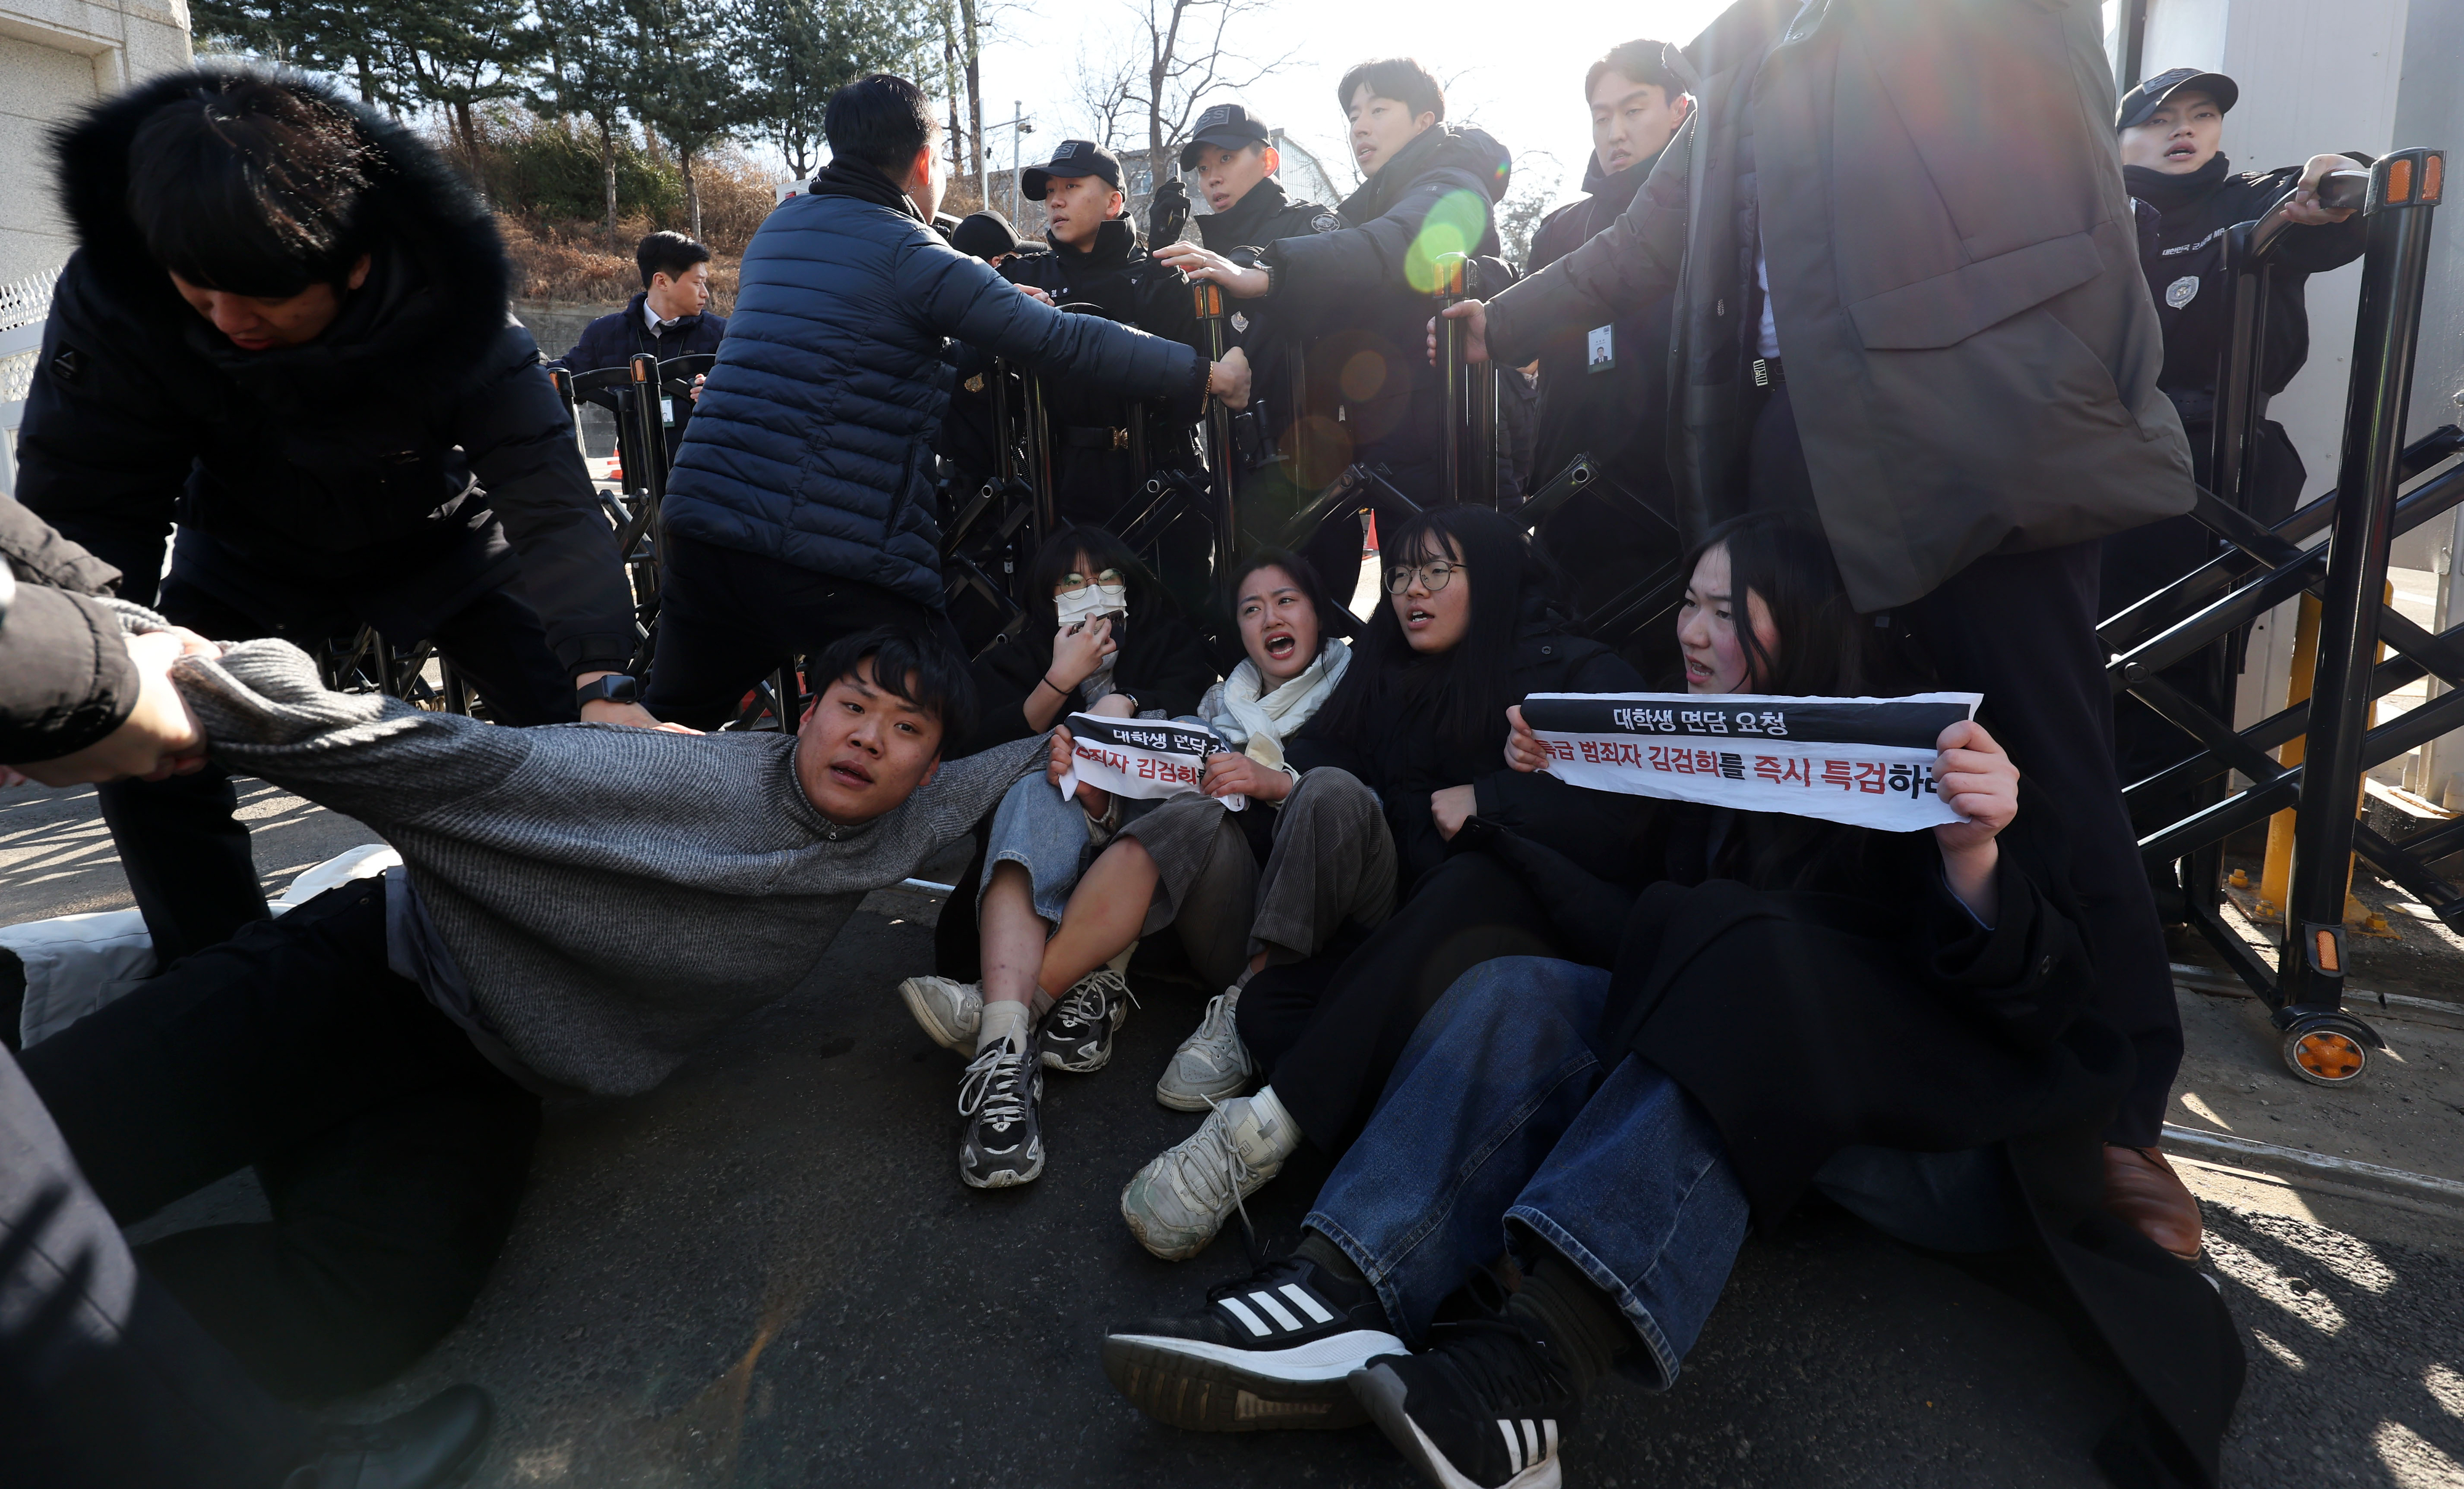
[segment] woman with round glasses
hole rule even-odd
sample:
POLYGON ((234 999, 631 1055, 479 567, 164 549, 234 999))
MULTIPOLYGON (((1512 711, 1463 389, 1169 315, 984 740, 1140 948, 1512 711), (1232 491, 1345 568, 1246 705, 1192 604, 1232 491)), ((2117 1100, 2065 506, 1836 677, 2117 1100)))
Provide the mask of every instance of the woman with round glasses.
POLYGON ((1403 908, 1372 931, 1355 922, 1314 957, 1270 962, 1248 979, 1236 1003, 1235 1026, 1249 1067, 1269 1077, 1267 1088, 1214 1106, 1199 1131, 1143 1168, 1123 1192, 1123 1215, 1144 1247, 1168 1260, 1196 1256, 1246 1195, 1275 1174, 1305 1133, 1331 1149, 1355 1124, 1349 1096, 1369 1070, 1390 1067, 1419 1015, 1468 967, 1494 956, 1537 952, 1528 909, 1512 884, 1460 883, 1447 845, 1476 813, 1610 875, 1625 863, 1639 809, 1631 799, 1574 791, 1551 777, 1506 770, 1507 709, 1531 692, 1640 690, 1643 680, 1606 646, 1573 634, 1552 602, 1550 577, 1512 520, 1485 508, 1453 507, 1426 511, 1395 530, 1384 545, 1386 603, 1371 618, 1341 687, 1288 747, 1289 761, 1304 772, 1339 767, 1377 794, 1394 842, 1403 908), (1421 915, 1419 898, 1448 886, 1442 913, 1421 915))

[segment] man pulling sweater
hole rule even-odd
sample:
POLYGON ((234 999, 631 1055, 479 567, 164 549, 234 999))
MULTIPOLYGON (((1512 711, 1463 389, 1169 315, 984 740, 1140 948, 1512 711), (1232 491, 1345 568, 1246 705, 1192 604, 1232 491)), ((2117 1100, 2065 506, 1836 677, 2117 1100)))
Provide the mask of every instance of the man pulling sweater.
POLYGON ((277 1393, 315 1398, 363 1389, 397 1372, 460 1320, 512 1225, 545 1092, 629 1095, 653 1088, 718 1029, 797 986, 869 890, 897 883, 973 826, 1046 751, 1028 739, 944 765, 941 740, 969 733, 973 699, 964 661, 924 637, 888 629, 840 642, 812 674, 832 679, 793 738, 759 734, 685 735, 584 724, 517 730, 323 689, 308 656, 282 641, 253 641, 179 663, 173 675, 218 759, 376 827, 403 853, 405 868, 340 888, 196 955, 26 1053, 23 1065, 98 1194, 124 1225, 247 1164, 257 1166, 276 1219, 186 1231, 138 1249, 142 1263, 277 1393))

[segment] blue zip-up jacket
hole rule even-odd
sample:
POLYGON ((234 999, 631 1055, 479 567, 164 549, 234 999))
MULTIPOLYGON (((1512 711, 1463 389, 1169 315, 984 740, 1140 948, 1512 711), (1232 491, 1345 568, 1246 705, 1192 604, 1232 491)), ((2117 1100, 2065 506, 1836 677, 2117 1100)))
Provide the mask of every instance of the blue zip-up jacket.
POLYGON ((742 263, 737 306, 671 477, 665 512, 669 531, 884 589, 935 608, 943 602, 932 458, 951 386, 950 339, 1134 399, 1174 398, 1193 420, 1204 397, 1207 364, 1195 350, 1096 317, 1062 314, 1030 298, 981 262, 948 247, 881 173, 855 163, 832 163, 806 195, 782 204, 757 231, 742 263))

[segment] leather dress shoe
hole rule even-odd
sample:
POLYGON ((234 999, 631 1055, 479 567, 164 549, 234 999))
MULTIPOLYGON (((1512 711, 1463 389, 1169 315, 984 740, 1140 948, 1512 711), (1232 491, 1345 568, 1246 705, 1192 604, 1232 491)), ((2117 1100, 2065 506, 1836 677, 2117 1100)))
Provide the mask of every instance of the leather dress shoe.
POLYGON ((407 1412, 375 1424, 333 1429, 319 1456, 295 1470, 284 1481, 284 1489, 429 1489, 458 1482, 478 1460, 493 1424, 493 1406, 487 1394, 475 1386, 456 1385, 407 1412))
POLYGON ((2197 1260, 2202 1243, 2202 1217, 2195 1199, 2160 1150, 2107 1144, 2104 1149, 2105 1179, 2103 1204, 2107 1212, 2123 1220, 2171 1255, 2186 1261, 2197 1260))

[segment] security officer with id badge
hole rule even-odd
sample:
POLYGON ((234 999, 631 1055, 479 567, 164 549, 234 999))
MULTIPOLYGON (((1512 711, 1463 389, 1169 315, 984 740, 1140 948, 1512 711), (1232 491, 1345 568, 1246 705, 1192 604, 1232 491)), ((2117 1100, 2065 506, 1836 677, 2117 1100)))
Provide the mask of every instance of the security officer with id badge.
MULTIPOLYGON (((1251 405, 1233 419, 1243 528, 1255 538, 1276 541, 1286 519, 1339 472, 1349 446, 1309 436, 1335 418, 1336 400, 1331 387, 1311 397, 1303 361, 1308 353, 1309 332, 1260 301, 1229 301, 1228 339, 1247 350, 1254 379, 1251 405)), ((1276 176, 1282 163, 1269 126, 1238 102, 1213 105, 1199 115, 1178 163, 1208 207, 1193 220, 1204 248, 1245 266, 1255 266, 1266 246, 1278 240, 1334 231, 1343 226, 1331 208, 1291 198, 1276 176)), ((1356 522, 1349 516, 1329 523, 1303 550, 1321 573, 1341 591, 1362 557, 1356 522)))
MULTIPOLYGON (((2365 155, 2321 154, 2297 166, 2235 174, 2221 148, 2224 118, 2238 101, 2238 85, 2227 76, 2182 66, 2147 78, 2121 99, 2116 124, 2125 185, 2132 197, 2155 213, 2154 232, 2142 211, 2141 255, 2166 342, 2160 386, 2176 405, 2189 438, 2197 481, 2211 488, 2218 364, 2231 340, 2233 276, 2226 254, 2230 228, 2257 219, 2289 191, 2300 191, 2290 213, 2293 223, 2275 252, 2265 342, 2259 353, 2258 381, 2270 397, 2283 389, 2305 363, 2309 348, 2304 292, 2308 275, 2349 264, 2365 249, 2365 227, 2358 213, 2321 207, 2315 188, 2328 171, 2367 167, 2365 155)), ((2110 536, 2103 543, 2101 608, 2109 616, 2195 568, 2215 554, 2220 542, 2192 516, 2180 515, 2110 536)), ((2308 472, 2279 423, 2262 420, 2243 492, 2243 508, 2261 523, 2272 524, 2289 514, 2300 499, 2308 472)), ((2131 698, 2117 699, 2117 756, 2124 781, 2144 778, 2193 752, 2191 741, 2131 698)), ((2200 655, 2165 671, 2167 682, 2229 717, 2229 699, 2218 696, 2211 663, 2200 655)), ((2180 919, 2180 889, 2158 869, 2157 897, 2168 922, 2180 919)), ((2156 804, 2155 816, 2175 815, 2185 800, 2156 804)))

